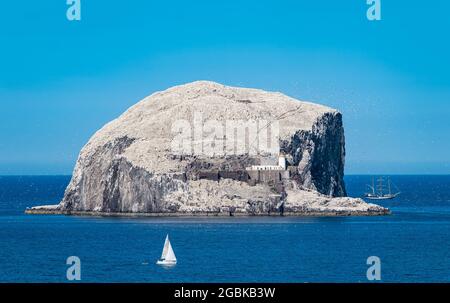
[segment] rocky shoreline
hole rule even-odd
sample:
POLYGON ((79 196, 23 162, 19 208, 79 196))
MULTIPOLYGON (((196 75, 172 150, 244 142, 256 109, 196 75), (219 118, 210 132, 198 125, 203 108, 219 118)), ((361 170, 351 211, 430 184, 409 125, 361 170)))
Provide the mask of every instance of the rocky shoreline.
POLYGON ((52 205, 50 206, 40 206, 26 209, 24 213, 31 215, 58 215, 79 216, 102 217, 222 217, 220 218, 229 217, 335 217, 358 216, 379 216, 390 215, 391 211, 386 208, 363 210, 365 211, 341 210, 330 210, 326 211, 320 210, 309 210, 292 212, 290 211, 281 213, 279 212, 257 213, 252 214, 240 212, 230 214, 229 212, 176 212, 152 213, 111 212, 85 211, 70 211, 58 209, 52 205))

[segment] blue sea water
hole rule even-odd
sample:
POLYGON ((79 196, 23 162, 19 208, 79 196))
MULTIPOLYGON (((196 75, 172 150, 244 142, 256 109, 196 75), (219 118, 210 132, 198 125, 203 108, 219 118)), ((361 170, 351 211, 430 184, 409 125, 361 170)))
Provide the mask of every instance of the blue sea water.
MULTIPOLYGON (((24 208, 36 205, 58 203, 70 178, 66 176, 28 177, 0 177, 0 282, 66 282, 66 258, 77 255, 81 260, 81 277, 83 282, 366 282, 367 260, 368 256, 378 256, 381 260, 381 277, 383 282, 450 282, 450 176, 393 176, 392 179, 403 192, 400 197, 382 204, 392 209, 393 215, 378 217, 283 218, 112 218, 24 215, 24 208), (168 232, 179 262, 175 267, 165 268, 155 265, 168 232)), ((347 176, 346 182, 349 195, 360 196, 365 190, 365 184, 370 182, 370 176, 347 176)))

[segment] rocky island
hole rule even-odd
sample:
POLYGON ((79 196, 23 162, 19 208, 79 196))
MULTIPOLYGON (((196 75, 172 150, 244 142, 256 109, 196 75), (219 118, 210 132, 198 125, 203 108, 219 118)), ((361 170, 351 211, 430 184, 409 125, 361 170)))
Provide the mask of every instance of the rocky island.
POLYGON ((329 107, 297 100, 280 93, 254 89, 231 87, 208 81, 198 81, 155 93, 141 101, 98 131, 81 150, 70 182, 59 205, 33 207, 25 211, 30 214, 66 214, 70 215, 133 216, 245 216, 268 215, 321 216, 342 215, 386 215, 390 210, 377 205, 366 203, 361 199, 347 197, 344 181, 345 139, 341 113, 329 107))

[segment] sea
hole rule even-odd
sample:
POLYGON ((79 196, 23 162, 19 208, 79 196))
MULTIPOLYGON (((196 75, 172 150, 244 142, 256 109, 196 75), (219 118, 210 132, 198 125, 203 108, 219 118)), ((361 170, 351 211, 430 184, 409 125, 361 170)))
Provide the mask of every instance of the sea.
MULTIPOLYGON (((380 203, 393 211, 390 216, 358 217, 246 217, 186 218, 114 218, 49 215, 25 215, 24 210, 30 206, 59 203, 71 176, 0 176, 0 282, 67 282, 74 264, 66 261, 72 256, 79 259, 80 282, 336 282, 450 282, 450 176, 391 176, 392 181, 402 192, 398 198, 380 203), (172 267, 162 267, 157 265, 167 233, 179 263, 172 267), (374 270, 378 271, 380 280, 368 280, 368 276, 373 279, 374 270), (379 262, 367 264, 370 257, 376 257, 379 262)), ((355 197, 361 197, 371 180, 370 176, 352 175, 345 178, 348 194, 355 197)))

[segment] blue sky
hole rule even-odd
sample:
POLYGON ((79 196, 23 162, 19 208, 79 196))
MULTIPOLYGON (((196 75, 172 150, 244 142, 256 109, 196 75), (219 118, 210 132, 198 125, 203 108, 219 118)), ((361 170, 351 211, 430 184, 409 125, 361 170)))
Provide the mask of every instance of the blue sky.
POLYGON ((291 96, 335 107, 343 112, 347 143, 346 174, 450 174, 450 47, 448 36, 450 30, 449 1, 434 1, 382 0, 382 21, 369 22, 366 17, 366 0, 274 1, 219 1, 138 1, 82 0, 82 21, 70 23, 66 18, 66 0, 50 1, 3 1, 0 6, 0 174, 70 174, 80 149, 97 129, 152 92, 195 80, 211 80, 225 84, 281 91, 291 96))

